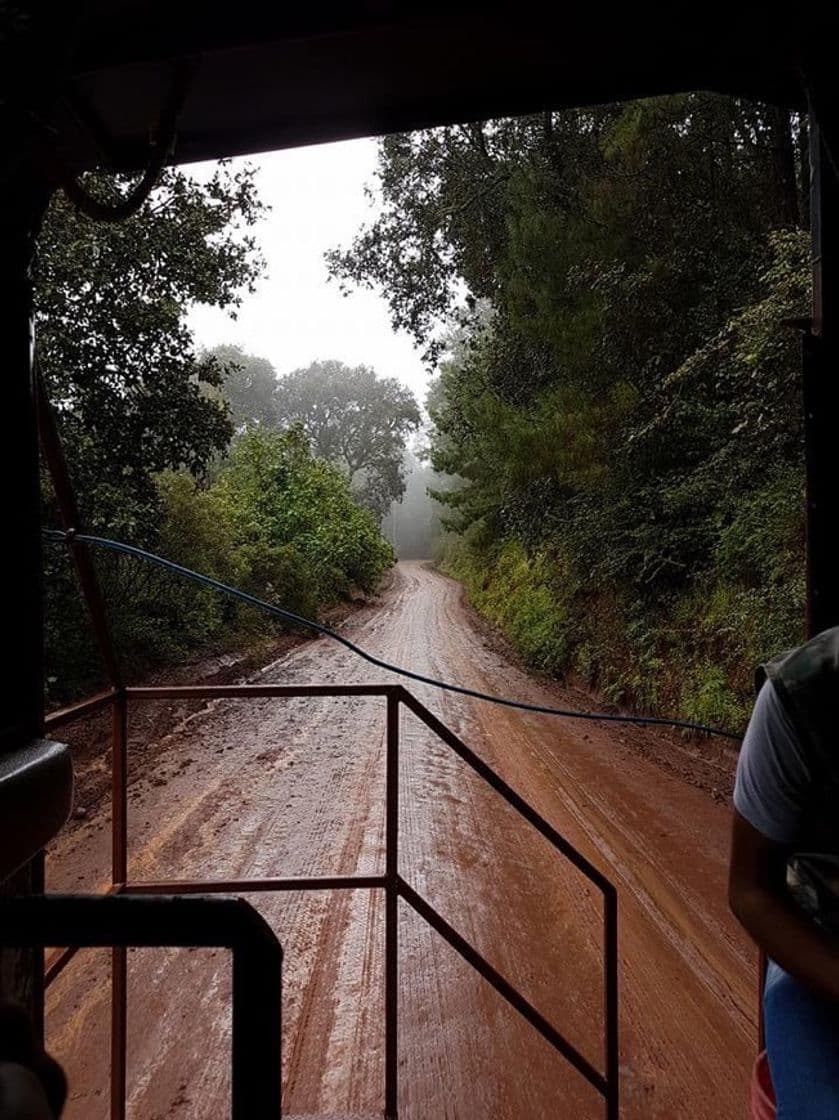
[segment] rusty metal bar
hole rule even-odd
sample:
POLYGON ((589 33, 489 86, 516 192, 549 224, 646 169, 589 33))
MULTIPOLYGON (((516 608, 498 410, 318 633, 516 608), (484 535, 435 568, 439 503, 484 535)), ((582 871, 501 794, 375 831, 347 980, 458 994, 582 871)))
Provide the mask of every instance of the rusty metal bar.
POLYGON ((607 1095, 609 1088, 607 1079, 520 993, 425 900, 400 876, 399 885, 401 897, 475 970, 548 1042, 603 1096, 607 1095))
POLYGON ((384 875, 363 875, 359 876, 327 876, 198 881, 131 881, 124 884, 122 893, 133 895, 183 894, 201 894, 208 895, 218 893, 230 894, 272 892, 355 890, 363 889, 368 890, 385 889, 388 881, 384 875))
POLYGON ((128 849, 127 826, 128 807, 127 792, 127 723, 128 707, 127 698, 124 692, 116 697, 113 703, 112 756, 112 884, 117 885, 124 884, 128 876, 128 849))
MULTIPOLYGON (((36 402, 39 438, 44 459, 49 470, 55 492, 60 520, 65 531, 79 531, 82 526, 73 488, 53 410, 49 400, 36 352, 34 361, 36 402)), ((116 689, 122 684, 121 672, 111 636, 103 596, 94 564, 87 549, 69 541, 69 545, 82 594, 88 609, 97 646, 109 681, 116 689)))
POLYGON ((123 945, 111 949, 111 991, 110 1076, 110 1120, 125 1120, 127 1103, 127 1018, 128 1014, 127 1001, 127 948, 123 945))
POLYGON ((618 1120, 620 1107, 620 1075, 618 991, 618 898, 616 888, 612 885, 610 890, 603 894, 603 936, 604 1000, 604 1053, 606 1085, 606 1120, 618 1120))
MULTIPOLYGON (((111 890, 120 893, 128 877, 128 809, 127 776, 128 700, 125 690, 121 689, 112 704, 111 766, 112 770, 111 890)), ((124 945, 111 949, 110 1120, 125 1120, 127 1105, 128 984, 127 971, 127 951, 124 945)))
POLYGON ((398 694, 389 694, 387 700, 386 733, 386 826, 385 838, 386 860, 385 929, 385 1120, 396 1120, 398 1113, 398 918, 399 892, 399 732, 400 702, 398 694))
POLYGON ((62 973, 79 951, 79 946, 73 946, 57 951, 55 955, 48 960, 44 974, 44 985, 45 989, 62 973))
POLYGON ((51 732, 74 721, 95 713, 107 707, 119 697, 119 691, 111 689, 93 695, 81 701, 54 711, 46 716, 44 723, 45 731, 51 732))
POLYGON ((400 690, 399 685, 368 685, 364 684, 340 685, 283 685, 261 684, 229 684, 225 685, 178 685, 130 686, 125 690, 128 697, 135 700, 237 698, 349 697, 354 696, 369 697, 390 695, 400 690))
MULTIPOLYGON (((385 898, 385 1117, 396 1120, 398 1105, 398 909, 401 896, 605 1098, 607 1120, 617 1120, 619 1113, 619 1029, 618 1018, 617 893, 613 885, 483 761, 413 696, 399 685, 208 685, 165 685, 127 688, 99 695, 54 715, 63 722, 111 704, 113 711, 113 751, 112 892, 140 896, 170 893, 181 895, 329 890, 384 889, 385 898), (127 717, 129 700, 282 697, 381 696, 387 697, 386 758, 386 863, 384 875, 265 878, 246 880, 128 882, 127 815, 127 717), (399 875, 398 845, 399 823, 399 720, 402 702, 438 737, 600 890, 604 898, 604 929, 605 1075, 600 1072, 555 1028, 399 875)), ((112 996, 112 1120, 125 1120, 127 1019, 126 962, 124 949, 114 949, 112 996)), ((65 967, 76 951, 68 948, 48 968, 47 983, 65 967)))
POLYGON ((496 792, 546 839, 554 848, 562 853, 567 859, 605 894, 612 888, 611 882, 496 773, 493 769, 460 740, 447 726, 429 711, 407 690, 401 688, 401 698, 404 704, 465 762, 469 767, 489 784, 496 792))

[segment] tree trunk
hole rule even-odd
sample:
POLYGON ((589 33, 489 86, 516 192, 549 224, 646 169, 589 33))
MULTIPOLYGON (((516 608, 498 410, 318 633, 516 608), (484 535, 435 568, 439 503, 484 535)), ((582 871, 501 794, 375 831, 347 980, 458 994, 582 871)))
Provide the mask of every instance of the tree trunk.
POLYGON ((773 191, 775 203, 775 220, 780 227, 797 228, 801 220, 791 111, 781 107, 771 107, 768 111, 769 134, 772 156, 773 180, 773 191))
POLYGON ((801 112, 798 116, 798 132, 799 192, 799 210, 801 227, 807 230, 810 226, 810 203, 811 185, 809 127, 809 116, 801 112))

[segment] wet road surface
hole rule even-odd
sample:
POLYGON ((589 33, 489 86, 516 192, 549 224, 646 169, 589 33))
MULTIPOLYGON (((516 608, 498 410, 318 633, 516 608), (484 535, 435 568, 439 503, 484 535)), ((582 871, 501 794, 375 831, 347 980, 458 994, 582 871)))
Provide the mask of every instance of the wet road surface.
MULTIPOLYGON (((725 908, 728 809, 701 787, 708 763, 657 738, 658 765, 637 748, 639 732, 515 712, 414 685, 415 693, 618 886, 620 898, 622 1116, 640 1120, 734 1120, 743 1116, 755 1035, 754 962, 750 947, 725 908)), ((197 703, 176 712, 152 768, 132 776, 130 791, 130 878, 235 878, 381 871, 384 859, 384 699, 331 698, 197 703)), ((602 1069, 601 896, 407 712, 401 719, 400 868, 405 877, 597 1066, 602 1069)), ((522 1120, 601 1117, 603 1105, 583 1080, 411 911, 400 911, 400 1117, 413 1118, 514 1118, 522 1120)), ((284 942, 284 1110, 288 1115, 381 1115, 383 1104, 383 898, 361 891, 338 894, 250 895, 284 942)), ((141 950, 129 953, 129 1115, 144 1120, 228 1115, 229 961, 225 952, 141 950)), ((457 584, 419 563, 402 563, 382 601, 355 614, 344 627, 348 636, 380 657, 469 686, 541 703, 580 704, 580 697, 529 678, 475 624, 457 584)), ((82 952, 48 991, 48 1041, 70 1074, 69 1120, 97 1120, 108 1115, 109 970, 105 952, 82 952)), ((386 676, 325 639, 302 644, 251 679, 278 683, 387 682, 386 676)), ((106 817, 96 814, 59 841, 47 864, 51 889, 91 889, 104 884, 109 838, 106 817)))

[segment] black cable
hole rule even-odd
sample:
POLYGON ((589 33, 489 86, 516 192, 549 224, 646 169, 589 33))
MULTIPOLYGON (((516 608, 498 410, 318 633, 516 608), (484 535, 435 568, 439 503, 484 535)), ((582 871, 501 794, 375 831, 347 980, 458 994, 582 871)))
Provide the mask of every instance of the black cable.
POLYGON ((79 211, 92 220, 109 223, 118 223, 136 214, 148 198, 156 184, 174 144, 178 118, 184 103, 195 68, 194 60, 182 60, 177 65, 168 95, 160 114, 156 131, 151 143, 149 160, 143 175, 127 195, 115 204, 106 203, 91 196, 62 163, 58 163, 60 185, 72 203, 79 211))
POLYGON ((530 712, 577 720, 671 727, 739 741, 743 736, 726 730, 686 720, 649 716, 622 715, 598 712, 581 712, 534 704, 493 695, 433 678, 389 663, 369 653, 339 633, 320 623, 311 620, 139 547, 110 539, 87 534, 44 529, 43 534, 48 540, 87 544, 146 561, 257 608, 283 620, 334 640, 373 666, 423 684, 490 703, 530 712))

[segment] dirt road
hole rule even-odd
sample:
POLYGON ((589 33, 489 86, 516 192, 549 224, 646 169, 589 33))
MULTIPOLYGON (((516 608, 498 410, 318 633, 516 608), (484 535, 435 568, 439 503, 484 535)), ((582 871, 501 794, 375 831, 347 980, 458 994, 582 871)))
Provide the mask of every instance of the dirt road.
MULTIPOLYGON (((640 1120, 740 1120, 755 1039, 754 967, 751 949, 727 913, 725 902, 726 805, 702 787, 727 785, 731 759, 698 757, 648 733, 522 714, 419 687, 414 691, 619 886, 623 1116, 640 1120)), ((132 878, 231 877, 369 872, 382 868, 384 704, 379 698, 214 703, 177 713, 153 769, 131 783, 130 849, 132 878)), ((402 873, 598 1066, 602 1038, 599 896, 409 715, 402 718, 402 873)), ((407 911, 401 915, 400 1115, 417 1120, 491 1118, 525 1120, 600 1117, 595 1094, 443 943, 407 911)), ((289 1114, 381 1115, 383 1068, 382 973, 383 909, 380 897, 357 892, 338 895, 251 896, 276 929, 285 947, 284 1034, 285 1109, 289 1114)), ((224 953, 144 950, 130 953, 130 1115, 145 1120, 179 1117, 221 1118, 227 1114, 229 964, 224 953)), ((464 605, 459 586, 420 564, 403 563, 383 600, 348 621, 347 635, 381 657, 476 688, 542 702, 581 703, 581 698, 533 681, 487 639, 464 605)), ((108 969, 103 953, 82 953, 49 990, 48 1033, 71 1078, 70 1120, 107 1116, 108 969)), ((263 670, 258 679, 276 682, 381 681, 384 676, 326 640, 304 644, 263 670)), ((60 842, 47 865, 51 887, 94 887, 107 863, 108 828, 95 816, 60 842)))

